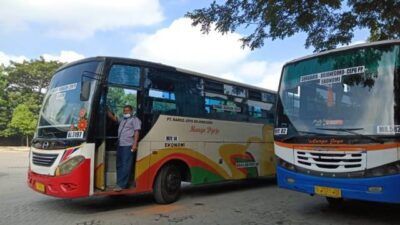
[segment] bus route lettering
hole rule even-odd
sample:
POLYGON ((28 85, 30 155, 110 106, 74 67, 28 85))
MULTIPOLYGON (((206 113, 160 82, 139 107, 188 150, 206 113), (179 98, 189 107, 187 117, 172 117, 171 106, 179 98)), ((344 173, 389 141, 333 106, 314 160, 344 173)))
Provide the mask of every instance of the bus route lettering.
POLYGON ((332 139, 320 139, 315 138, 311 139, 308 139, 308 143, 311 144, 317 144, 321 145, 328 144, 343 144, 344 142, 344 140, 342 139, 330 138, 332 139))
POLYGON ((215 135, 219 134, 220 130, 218 128, 214 128, 209 126, 205 128, 203 127, 198 127, 193 125, 192 127, 191 125, 190 132, 193 133, 208 134, 215 135))

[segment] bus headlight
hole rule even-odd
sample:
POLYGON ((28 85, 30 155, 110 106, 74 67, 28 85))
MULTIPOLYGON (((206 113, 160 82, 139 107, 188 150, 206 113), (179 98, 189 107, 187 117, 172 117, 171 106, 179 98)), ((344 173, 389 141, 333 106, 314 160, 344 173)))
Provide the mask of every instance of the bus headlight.
POLYGON ((367 177, 376 177, 389 175, 400 174, 400 161, 396 161, 396 162, 388 164, 378 167, 366 170, 365 175, 367 177))
POLYGON ((79 165, 85 160, 84 156, 79 155, 71 158, 64 162, 59 165, 56 170, 56 176, 65 175, 69 173, 75 168, 79 165))
POLYGON ((295 165, 292 164, 286 161, 279 158, 277 158, 277 161, 278 165, 279 165, 284 168, 292 171, 295 171, 296 169, 295 165))

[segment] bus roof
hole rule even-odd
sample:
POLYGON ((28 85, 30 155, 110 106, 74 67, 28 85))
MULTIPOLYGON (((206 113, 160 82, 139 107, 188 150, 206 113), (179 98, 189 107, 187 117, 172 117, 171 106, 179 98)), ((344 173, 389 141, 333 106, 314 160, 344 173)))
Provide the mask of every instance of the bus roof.
POLYGON ((338 52, 354 49, 367 47, 374 46, 384 45, 393 44, 400 44, 400 39, 395 39, 397 40, 388 40, 372 42, 365 43, 359 44, 343 47, 338 48, 321 52, 309 55, 299 58, 292 60, 284 64, 284 66, 301 61, 313 58, 322 56, 333 53, 338 52))
POLYGON ((95 57, 91 57, 75 61, 67 64, 59 68, 57 71, 61 70, 67 67, 73 66, 73 65, 91 61, 96 60, 104 60, 108 59, 115 60, 121 60, 136 64, 142 66, 148 66, 150 67, 167 69, 173 71, 189 74, 194 76, 206 78, 212 80, 219 81, 223 83, 235 85, 252 89, 259 90, 271 93, 276 93, 278 92, 272 90, 259 87, 243 83, 229 80, 222 78, 193 71, 181 68, 171 66, 160 63, 157 63, 143 60, 127 58, 120 57, 102 56, 99 56, 95 57))

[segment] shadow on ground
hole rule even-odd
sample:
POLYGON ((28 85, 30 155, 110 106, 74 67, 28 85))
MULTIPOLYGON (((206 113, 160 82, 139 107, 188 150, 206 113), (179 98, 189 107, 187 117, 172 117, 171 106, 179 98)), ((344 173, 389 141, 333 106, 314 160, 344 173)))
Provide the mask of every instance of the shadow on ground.
POLYGON ((323 221, 321 220, 329 221, 329 219, 336 222, 343 221, 359 221, 360 225, 365 223, 362 221, 368 221, 368 224, 400 224, 400 204, 392 204, 372 202, 361 201, 353 200, 345 200, 342 205, 333 207, 328 204, 329 203, 323 201, 319 203, 311 202, 311 205, 308 200, 308 204, 301 208, 297 208, 297 212, 302 215, 312 217, 313 219, 323 221))
MULTIPOLYGON (((210 185, 192 186, 184 185, 181 198, 174 204, 162 206, 155 203, 151 194, 137 195, 92 197, 83 199, 77 199, 67 200, 46 198, 34 203, 38 210, 47 210, 56 213, 63 213, 79 215, 87 215, 99 213, 113 213, 119 210, 130 209, 124 212, 133 215, 157 215, 164 216, 172 210, 180 209, 184 209, 190 206, 202 206, 208 204, 204 197, 209 196, 217 196, 249 190, 270 188, 269 193, 288 194, 280 201, 273 201, 276 206, 271 206, 265 203, 265 210, 272 214, 278 209, 282 210, 282 224, 400 224, 400 205, 358 201, 345 201, 342 207, 333 208, 320 198, 312 197, 298 193, 277 189, 275 179, 257 179, 237 182, 228 182, 210 185)), ((274 196, 275 199, 280 196, 274 196)), ((262 212, 268 215, 268 212, 262 212)))
MULTIPOLYGON (((81 199, 56 199, 52 198, 50 199, 46 198, 35 203, 37 207, 42 207, 47 209, 45 210, 55 210, 62 209, 62 213, 86 214, 104 212, 128 208, 155 205, 155 203, 152 194, 144 194, 140 195, 129 195, 92 197, 81 199), (56 207, 50 207, 48 206, 54 204, 56 207)), ((270 187, 274 187, 276 183, 275 179, 253 179, 255 180, 238 181, 234 181, 208 185, 190 186, 184 185, 182 189, 182 194, 178 202, 189 197, 196 200, 198 198, 200 202, 203 196, 218 195, 233 192, 244 191, 250 189, 256 189, 270 187)), ((197 204, 203 204, 201 203, 196 203, 197 204)))

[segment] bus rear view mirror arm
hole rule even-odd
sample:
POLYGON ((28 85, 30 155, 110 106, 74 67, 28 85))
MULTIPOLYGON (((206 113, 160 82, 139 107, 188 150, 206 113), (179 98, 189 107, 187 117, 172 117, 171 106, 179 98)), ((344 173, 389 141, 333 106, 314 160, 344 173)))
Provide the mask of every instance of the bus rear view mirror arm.
POLYGON ((94 80, 100 81, 100 75, 92 72, 86 71, 85 70, 82 74, 81 79, 81 87, 80 100, 83 101, 88 101, 89 99, 91 88, 91 81, 94 80), (90 75, 95 75, 94 77, 90 75))
POLYGON ((80 99, 82 101, 88 101, 89 99, 91 88, 91 81, 87 80, 82 80, 81 84, 81 88, 80 99))

